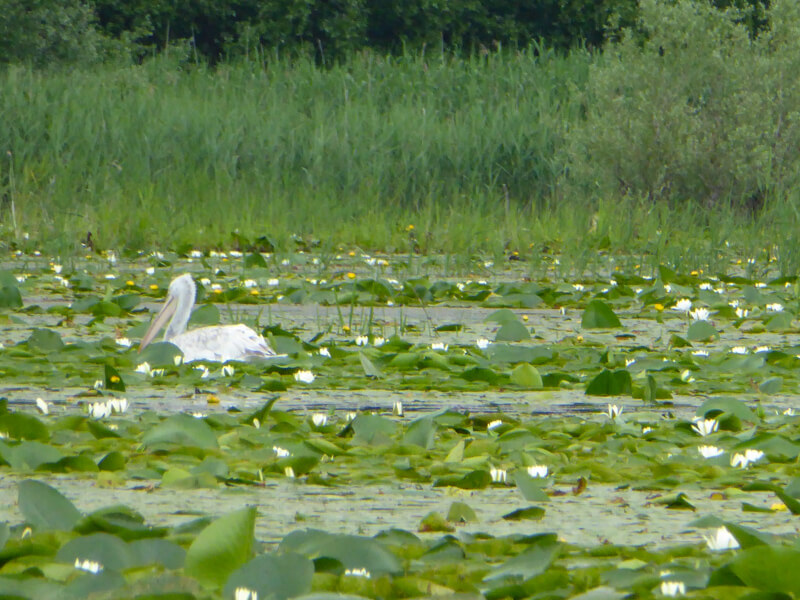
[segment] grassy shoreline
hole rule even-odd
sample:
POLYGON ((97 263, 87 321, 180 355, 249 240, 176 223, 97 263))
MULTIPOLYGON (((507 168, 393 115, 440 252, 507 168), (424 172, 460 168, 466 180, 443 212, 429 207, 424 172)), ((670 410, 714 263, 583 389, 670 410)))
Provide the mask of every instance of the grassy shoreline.
POLYGON ((528 260, 552 253, 579 268, 599 252, 636 256, 655 267, 662 263, 681 269, 716 268, 730 259, 725 242, 744 258, 777 262, 783 273, 799 264, 790 243, 797 219, 791 202, 776 204, 755 218, 730 209, 700 210, 695 202, 676 206, 625 197, 598 198, 565 185, 564 139, 584 116, 586 80, 599 59, 581 50, 565 56, 548 53, 497 54, 465 60, 441 56, 390 58, 362 55, 345 66, 323 71, 308 62, 224 65, 215 70, 181 65, 164 56, 140 66, 105 66, 95 70, 37 71, 17 66, 1 73, 0 138, 6 140, 0 168, 3 196, 1 229, 6 247, 34 246, 55 255, 76 254, 88 230, 102 249, 229 248, 265 235, 282 251, 295 249, 297 237, 328 252, 349 246, 392 253, 479 254, 499 259, 515 251, 528 260))

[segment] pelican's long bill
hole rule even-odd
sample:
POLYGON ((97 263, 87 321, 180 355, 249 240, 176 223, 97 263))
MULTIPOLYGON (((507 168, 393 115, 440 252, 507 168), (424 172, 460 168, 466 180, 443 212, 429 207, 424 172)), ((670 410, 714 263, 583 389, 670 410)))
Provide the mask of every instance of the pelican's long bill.
POLYGON ((139 348, 139 353, 149 345, 158 333, 172 316, 177 308, 177 300, 175 296, 169 295, 164 305, 151 324, 142 339, 139 348))

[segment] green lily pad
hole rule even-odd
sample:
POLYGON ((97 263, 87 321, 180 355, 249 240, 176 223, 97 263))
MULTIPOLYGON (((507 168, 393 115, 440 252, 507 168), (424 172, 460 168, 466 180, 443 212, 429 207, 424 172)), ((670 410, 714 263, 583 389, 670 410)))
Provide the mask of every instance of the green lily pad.
POLYGON ((214 521, 197 536, 188 549, 185 561, 185 569, 186 573, 207 584, 222 585, 232 573, 244 565, 250 558, 253 544, 256 508, 250 507, 226 515, 214 521))
POLYGON ((55 489, 40 481, 29 479, 18 483, 18 504, 23 516, 28 523, 34 527, 43 530, 49 529, 64 530, 71 530, 82 516, 71 502, 55 489))
POLYGON ((618 328, 622 327, 620 320, 608 304, 600 300, 595 299, 589 302, 582 316, 581 325, 582 329, 605 329, 618 328))

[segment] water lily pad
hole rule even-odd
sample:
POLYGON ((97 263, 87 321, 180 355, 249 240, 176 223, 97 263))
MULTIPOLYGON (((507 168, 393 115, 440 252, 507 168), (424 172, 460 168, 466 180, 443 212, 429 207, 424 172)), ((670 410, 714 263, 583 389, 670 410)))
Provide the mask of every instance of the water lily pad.
POLYGON ((18 504, 21 512, 26 521, 34 527, 41 529, 71 530, 81 517, 80 513, 71 502, 55 489, 40 481, 30 479, 18 483, 18 504))
POLYGON ((541 376, 536 368, 529 364, 523 363, 513 369, 511 375, 511 381, 517 385, 526 389, 541 389, 543 385, 541 376))
POLYGON ((0 308, 21 308, 23 304, 22 298, 18 287, 15 285, 2 284, 4 285, 0 285, 0 308))
POLYGON ((117 370, 113 367, 107 364, 104 367, 104 388, 111 391, 125 391, 125 383, 117 370))
POLYGON ((498 330, 495 336, 495 342, 517 342, 530 340, 531 336, 530 332, 524 324, 518 320, 512 321, 504 322, 498 330))
POLYGON ((178 444, 186 446, 204 448, 216 448, 218 445, 216 436, 211 428, 201 419, 197 419, 185 414, 180 414, 169 417, 148 431, 142 438, 142 445, 151 446, 165 444, 178 444))
POLYGON ((719 337, 719 333, 710 322, 703 320, 696 321, 693 321, 690 325, 687 334, 687 338, 691 341, 709 341, 718 337, 719 337))
POLYGON ((602 329, 619 328, 622 326, 620 321, 609 305, 601 300, 596 299, 589 302, 581 318, 581 327, 584 329, 592 329, 597 328, 602 329))
POLYGON ((744 584, 763 591, 796 595, 800 594, 800 571, 796 568, 800 563, 800 551, 796 549, 778 546, 761 546, 740 551, 728 567, 744 584))
POLYGON ((64 343, 58 333, 48 329, 34 329, 27 341, 28 347, 42 353, 50 353, 59 351, 64 348, 64 343))
POLYGON ((533 545, 518 555, 506 561, 492 570, 482 581, 486 582, 492 582, 510 577, 528 579, 544 572, 550 565, 560 544, 547 539, 533 545))
POLYGON ((344 568, 355 569, 366 569, 374 578, 383 574, 399 573, 403 568, 396 556, 380 543, 373 539, 354 535, 332 534, 317 530, 305 530, 291 533, 284 538, 278 548, 283 552, 296 552, 312 558, 326 557, 339 561, 344 568))
POLYGON ((630 373, 624 369, 613 371, 605 369, 591 380, 585 391, 586 395, 607 396, 632 395, 632 381, 630 373))
POLYGON ((451 522, 460 523, 476 522, 479 520, 477 514, 470 506, 463 502, 454 501, 449 508, 447 516, 447 520, 451 522))
POLYGON ((284 600, 307 594, 311 591, 312 580, 314 573, 314 563, 306 557, 293 552, 287 552, 282 554, 263 554, 252 559, 231 574, 224 587, 224 596, 228 598, 233 597, 236 589, 242 587, 257 593, 258 597, 271 598, 275 600, 284 600))
POLYGON ((530 506, 515 510, 502 516, 504 520, 512 521, 527 520, 541 520, 545 514, 545 508, 534 506, 530 506))
POLYGON ((95 533, 70 540, 60 548, 56 556, 57 560, 71 564, 77 559, 95 561, 102 565, 104 569, 121 570, 133 565, 133 558, 127 544, 117 536, 106 533, 95 533))
POLYGON ((214 521, 197 536, 188 549, 185 561, 185 572, 203 582, 216 585, 222 585, 231 574, 249 560, 253 543, 256 508, 250 507, 226 515, 214 521))

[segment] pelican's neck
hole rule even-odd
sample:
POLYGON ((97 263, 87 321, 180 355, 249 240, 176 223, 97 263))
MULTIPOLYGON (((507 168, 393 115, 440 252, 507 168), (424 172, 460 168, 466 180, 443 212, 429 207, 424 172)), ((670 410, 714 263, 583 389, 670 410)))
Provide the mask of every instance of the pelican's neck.
POLYGON ((196 288, 193 280, 190 275, 186 274, 173 281, 170 287, 169 293, 174 296, 177 306, 174 314, 165 332, 164 340, 168 341, 179 335, 185 331, 188 323, 195 300, 196 292, 196 288))

